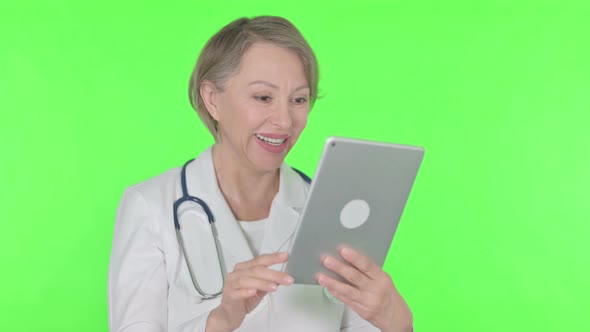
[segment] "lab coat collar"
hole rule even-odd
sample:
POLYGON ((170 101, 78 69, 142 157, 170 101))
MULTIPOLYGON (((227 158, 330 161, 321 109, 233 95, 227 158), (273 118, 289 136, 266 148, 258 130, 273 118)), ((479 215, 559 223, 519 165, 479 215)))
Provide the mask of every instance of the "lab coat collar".
POLYGON ((241 229, 225 199, 219 188, 212 158, 212 149, 208 148, 197 157, 187 168, 187 183, 189 194, 197 197, 203 200, 209 207, 213 215, 218 236, 218 240, 222 248, 222 258, 226 266, 226 272, 232 271, 235 263, 244 261, 251 260, 254 256, 241 229))
MULTIPOLYGON (((255 258, 249 246, 243 232, 219 188, 212 158, 212 149, 208 148, 187 167, 187 182, 189 194, 200 198, 208 204, 214 216, 219 242, 225 252, 230 252, 234 259, 224 257, 229 269, 233 269, 232 261, 239 262, 250 260, 255 258)), ((303 179, 290 167, 284 162, 280 168, 280 179, 279 190, 272 203, 264 239, 260 254, 269 253, 288 250, 289 241, 295 232, 300 212, 305 202, 306 185, 303 179)))
POLYGON ((283 162, 280 169, 280 184, 279 191, 273 201, 269 215, 269 221, 261 250, 261 254, 282 251, 288 251, 290 241, 295 233, 300 213, 305 202, 305 181, 292 168, 283 162))

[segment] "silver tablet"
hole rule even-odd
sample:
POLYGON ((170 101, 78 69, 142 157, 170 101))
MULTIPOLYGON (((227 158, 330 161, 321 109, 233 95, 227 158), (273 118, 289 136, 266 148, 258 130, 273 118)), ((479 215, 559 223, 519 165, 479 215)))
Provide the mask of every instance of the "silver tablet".
POLYGON ((347 245, 357 250, 382 266, 386 257, 423 157, 425 149, 418 147, 335 137, 330 137, 326 143, 312 183, 296 234, 292 244, 290 256, 284 271, 294 277, 296 284, 317 284, 316 277, 318 271, 342 280, 321 265, 321 258, 326 254, 340 259, 338 248, 342 245, 347 245))

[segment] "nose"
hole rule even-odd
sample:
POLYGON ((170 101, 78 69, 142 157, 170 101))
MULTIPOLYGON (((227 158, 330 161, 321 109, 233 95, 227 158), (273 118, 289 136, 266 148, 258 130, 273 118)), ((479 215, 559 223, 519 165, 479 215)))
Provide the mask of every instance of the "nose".
POLYGON ((288 103, 280 103, 275 109, 271 117, 271 123, 277 127, 281 129, 287 129, 291 127, 292 123, 291 112, 290 112, 288 103))

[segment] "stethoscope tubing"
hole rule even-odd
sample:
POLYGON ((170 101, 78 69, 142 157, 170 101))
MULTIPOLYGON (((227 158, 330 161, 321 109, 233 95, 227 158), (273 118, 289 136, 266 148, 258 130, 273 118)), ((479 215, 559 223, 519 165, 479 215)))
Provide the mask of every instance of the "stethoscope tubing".
POLYGON ((184 164, 181 173, 181 177, 182 197, 175 201, 173 205, 173 216, 176 235, 186 262, 192 282, 196 290, 203 300, 213 299, 221 295, 225 284, 224 270, 221 257, 221 252, 218 238, 218 234, 215 225, 215 219, 208 205, 201 199, 197 197, 191 196, 188 193, 186 177, 186 167, 195 159, 191 159, 184 164), (222 283, 221 288, 218 292, 210 294, 203 291, 198 285, 196 277, 193 273, 193 269, 187 256, 187 251, 184 246, 184 241, 182 237, 179 220, 178 219, 178 209, 183 202, 193 202, 200 205, 203 210, 206 213, 213 237, 220 270, 222 277, 222 283))

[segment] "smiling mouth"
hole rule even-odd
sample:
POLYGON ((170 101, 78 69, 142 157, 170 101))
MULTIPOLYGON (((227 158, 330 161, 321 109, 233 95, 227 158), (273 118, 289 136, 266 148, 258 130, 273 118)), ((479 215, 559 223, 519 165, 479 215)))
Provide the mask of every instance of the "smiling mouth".
POLYGON ((266 137, 262 135, 258 134, 255 134, 256 137, 260 140, 264 142, 274 146, 278 146, 284 143, 288 137, 284 138, 274 138, 266 137))

